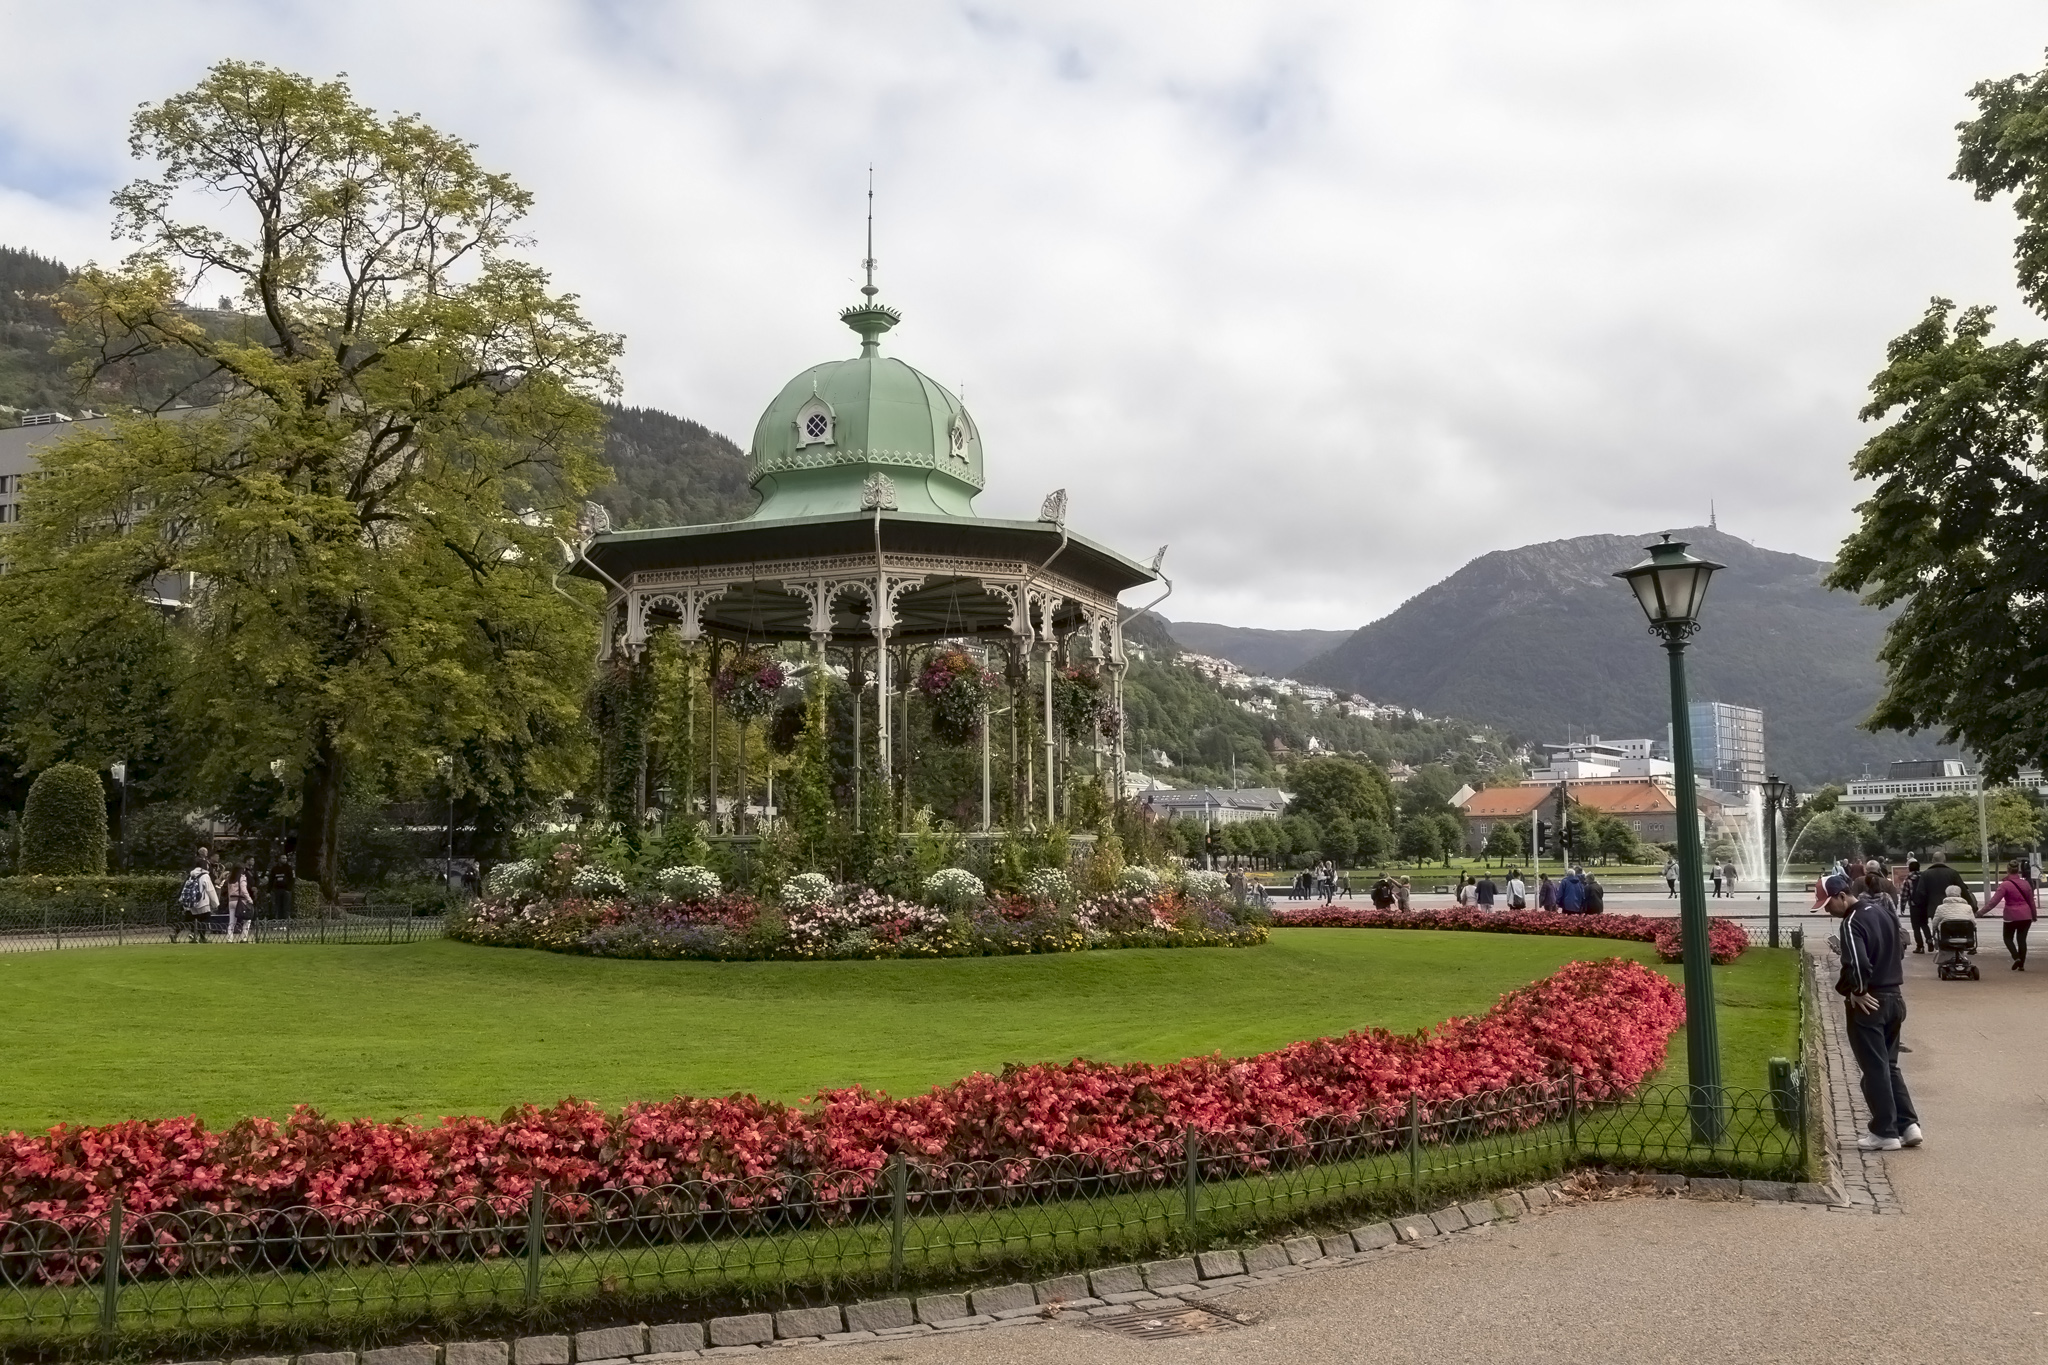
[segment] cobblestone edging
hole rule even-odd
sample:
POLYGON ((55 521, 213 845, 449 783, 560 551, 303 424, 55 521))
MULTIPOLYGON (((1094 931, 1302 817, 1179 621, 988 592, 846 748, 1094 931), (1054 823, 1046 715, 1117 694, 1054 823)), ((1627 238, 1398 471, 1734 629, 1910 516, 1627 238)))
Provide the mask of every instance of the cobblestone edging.
POLYGON ((828 1347, 912 1336, 1010 1328, 1057 1318, 1149 1314, 1211 1304, 1233 1292, 1316 1270, 1366 1264, 1391 1250, 1442 1245, 1453 1236, 1543 1213, 1592 1189, 1839 1206, 1843 1196, 1825 1185, 1608 1172, 1570 1182, 1556 1182, 1321 1236, 1303 1235, 1246 1249, 1220 1250, 978 1289, 714 1318, 704 1323, 639 1324, 564 1334, 338 1351, 186 1362, 179 1365, 656 1365, 794 1346, 828 1347))
POLYGON ((1818 941, 1808 938, 1805 968, 1814 973, 1815 1024, 1821 1045, 1818 1051, 1826 1069, 1822 1091, 1826 1101, 1824 1130, 1828 1137, 1826 1156, 1830 1183, 1845 1194, 1844 1210, 1873 1214, 1900 1214, 1905 1211, 1890 1179, 1885 1153, 1863 1150, 1857 1145, 1859 1137, 1868 1130, 1869 1113, 1860 1091, 1858 1068, 1847 1042, 1845 1012, 1835 1004, 1839 997, 1825 984, 1839 967, 1832 939, 1824 936, 1818 941))

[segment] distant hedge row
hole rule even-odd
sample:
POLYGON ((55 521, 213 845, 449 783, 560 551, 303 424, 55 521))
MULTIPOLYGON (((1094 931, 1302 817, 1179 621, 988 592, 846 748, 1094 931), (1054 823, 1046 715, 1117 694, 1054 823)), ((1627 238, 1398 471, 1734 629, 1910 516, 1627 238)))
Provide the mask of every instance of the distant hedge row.
POLYGON ((117 923, 163 923, 177 911, 177 901, 183 878, 175 873, 116 876, 64 876, 30 875, 0 878, 0 928, 34 928, 46 922, 83 926, 117 923))

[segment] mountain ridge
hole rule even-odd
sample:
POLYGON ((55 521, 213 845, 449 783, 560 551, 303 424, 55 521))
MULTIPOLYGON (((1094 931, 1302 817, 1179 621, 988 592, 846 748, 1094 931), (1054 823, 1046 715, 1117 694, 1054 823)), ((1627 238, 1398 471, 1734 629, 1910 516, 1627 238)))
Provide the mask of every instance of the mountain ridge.
MULTIPOLYGON (((1614 737, 1663 737, 1668 720, 1668 682, 1663 650, 1651 639, 1632 595, 1613 573, 1639 561, 1654 536, 1587 535, 1483 554, 1296 670, 1295 676, 1429 712, 1479 717, 1536 744, 1594 732, 1614 737)), ((1710 526, 1672 532, 1701 556, 1726 565, 1711 583, 1688 659, 1691 699, 1757 706, 1765 712, 1766 759, 1789 780, 1808 787, 1898 758, 1944 752, 1927 737, 1870 734, 1858 726, 1874 707, 1884 682, 1877 654, 1890 615, 1824 586, 1827 562, 1757 546, 1710 526)))

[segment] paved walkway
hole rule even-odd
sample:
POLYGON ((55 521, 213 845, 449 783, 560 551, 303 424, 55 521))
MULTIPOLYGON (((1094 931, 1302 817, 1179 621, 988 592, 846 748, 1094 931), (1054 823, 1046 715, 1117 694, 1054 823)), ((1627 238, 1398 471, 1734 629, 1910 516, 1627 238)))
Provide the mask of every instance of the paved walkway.
POLYGON ((971 1365, 1127 1362, 1315 1365, 1360 1362, 1691 1362, 2034 1361, 2048 1359, 2048 992, 2048 959, 2037 973, 2010 973, 1994 936, 1988 936, 1980 983, 1934 981, 1931 956, 1909 957, 1907 1075, 1929 1136, 1925 1147, 1872 1162, 1899 1216, 1875 1216, 1872 1201, 1845 1208, 1630 1197, 1588 1200, 1512 1223, 1375 1254, 1370 1264, 1310 1273, 1229 1296, 1229 1312, 1258 1320, 1213 1334, 1147 1342, 1120 1338, 1074 1322, 1035 1322, 1007 1330, 849 1346, 836 1353, 844 1361, 961 1362, 971 1365))

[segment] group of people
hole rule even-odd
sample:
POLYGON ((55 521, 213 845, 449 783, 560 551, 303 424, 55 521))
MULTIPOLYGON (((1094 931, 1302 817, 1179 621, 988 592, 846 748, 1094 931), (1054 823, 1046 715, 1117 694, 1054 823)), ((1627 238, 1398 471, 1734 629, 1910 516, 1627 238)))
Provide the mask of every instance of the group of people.
MULTIPOLYGON (((1711 895, 1715 898, 1728 898, 1736 896, 1737 868, 1733 861, 1711 863, 1708 870, 1711 881, 1711 895)), ((1667 898, 1675 899, 1678 894, 1680 870, 1676 855, 1668 857, 1662 875, 1667 884, 1667 898)))
POLYGON ((189 934, 191 942, 204 943, 214 925, 224 917, 226 941, 253 942, 253 924, 259 916, 258 888, 263 891, 269 919, 290 918, 295 875, 288 851, 281 851, 267 873, 257 871, 252 864, 222 862, 205 847, 199 848, 196 864, 189 870, 179 893, 179 916, 172 921, 170 941, 177 942, 181 931, 189 934))
MULTIPOLYGON (((1540 875, 1536 891, 1536 905, 1539 910, 1565 913, 1603 913, 1605 889, 1596 877, 1586 872, 1582 866, 1574 865, 1560 878, 1553 880, 1548 873, 1540 875)), ((1482 871, 1477 878, 1462 872, 1454 893, 1457 904, 1489 911, 1499 908, 1504 896, 1506 909, 1516 911, 1529 909, 1528 887, 1519 869, 1509 869, 1504 885, 1495 883, 1490 873, 1482 871)))
POLYGON ((1332 860, 1325 859, 1313 868, 1300 871, 1295 878, 1290 894, 1293 899, 1311 900, 1320 897, 1326 905, 1331 904, 1339 894, 1347 898, 1352 894, 1349 875, 1340 871, 1332 860))
POLYGON ((2003 877, 1981 904, 1961 874, 1939 857, 1923 868, 1918 859, 1909 860, 1902 868, 1887 868, 1881 860, 1838 860, 1816 887, 1815 909, 1823 909, 1829 899, 1828 884, 1835 877, 1846 878, 1852 887, 1861 887, 1874 878, 1870 892, 1894 915, 1904 912, 1911 923, 1915 953, 1923 954, 1935 950, 1941 920, 1968 919, 2000 914, 2003 921, 2003 943, 2011 959, 2011 970, 2025 971, 2028 934, 2037 915, 2037 889, 2026 864, 2016 860, 2008 863, 2003 877))
POLYGON ((2028 932, 2037 916, 2037 889, 2028 867, 2019 861, 2008 863, 2004 876, 1980 906, 1961 875, 1943 859, 1923 867, 1914 859, 1903 869, 1888 870, 1879 862, 1840 861, 1817 885, 1816 906, 1844 921, 1837 941, 1842 965, 1835 989, 1845 998, 1848 1040, 1860 1072, 1862 1089, 1870 1114, 1869 1131, 1858 1140, 1865 1150, 1891 1151, 1921 1145, 1924 1133, 1898 1063, 1906 1011, 1903 993, 1905 942, 1898 920, 1902 906, 1913 928, 1914 953, 1926 953, 1940 942, 1940 923, 2002 913, 2005 945, 2014 971, 2025 971, 2028 932))

